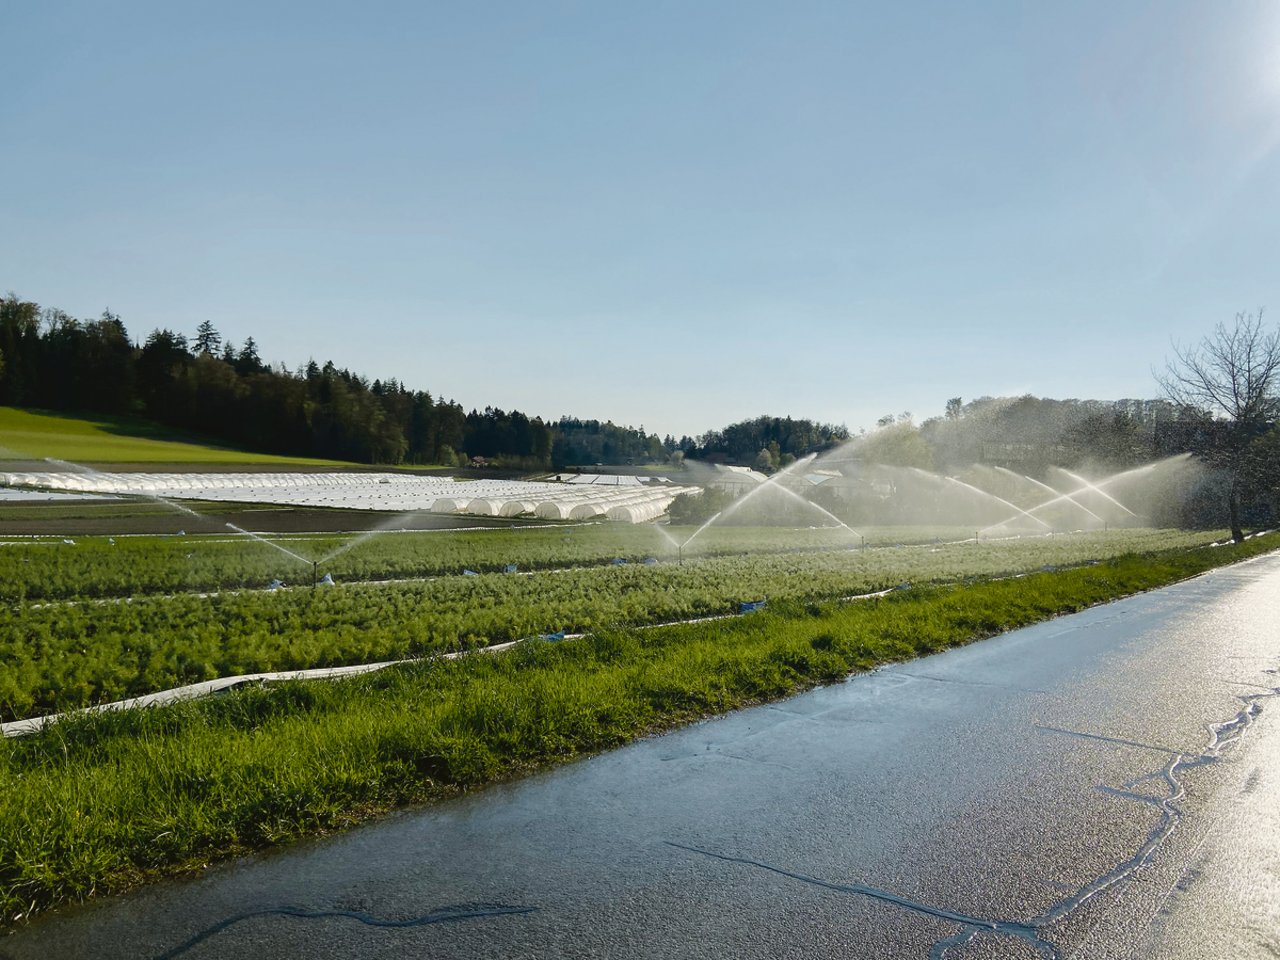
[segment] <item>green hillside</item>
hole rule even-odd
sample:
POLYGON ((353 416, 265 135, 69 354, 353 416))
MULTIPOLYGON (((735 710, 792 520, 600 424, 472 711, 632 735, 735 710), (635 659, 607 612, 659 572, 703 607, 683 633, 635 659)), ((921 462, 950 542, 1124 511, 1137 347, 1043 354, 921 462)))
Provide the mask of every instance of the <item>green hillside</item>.
POLYGON ((283 467, 323 466, 338 467, 351 465, 337 461, 279 456, 242 451, 217 445, 189 435, 184 435, 145 420, 97 415, 74 417, 48 412, 0 406, 0 460, 38 460, 53 458, 82 463, 125 463, 277 465, 283 467))

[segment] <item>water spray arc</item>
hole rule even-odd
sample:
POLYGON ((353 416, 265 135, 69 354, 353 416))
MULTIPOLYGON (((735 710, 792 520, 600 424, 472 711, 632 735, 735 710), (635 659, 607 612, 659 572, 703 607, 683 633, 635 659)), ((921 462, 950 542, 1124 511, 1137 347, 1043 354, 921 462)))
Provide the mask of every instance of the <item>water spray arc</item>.
MULTIPOLYGON (((1010 517, 1010 519, 1016 518, 1016 513, 1025 516, 1048 530, 1052 531, 1052 526, 1034 515, 1030 512, 1021 508, 1009 501, 949 475, 945 480, 958 485, 972 492, 991 499, 1015 511, 1015 517, 1010 517)), ((1006 520, 999 523, 988 526, 984 530, 1010 522, 1006 520)))
POLYGON ((1128 474, 1149 469, 1153 464, 1142 468, 1117 474, 1100 482, 1100 486, 1072 472, 1060 467, 1054 468, 1082 485, 1081 489, 1073 492, 1078 493, 1088 491, 1097 493, 1127 513, 1137 520, 1139 516, 1114 497, 1100 488, 1128 474))
POLYGON ((1026 481, 1050 493, 1053 499, 1041 503, 1029 509, 1029 513, 1035 513, 1063 500, 1077 507, 1098 522, 1105 524, 1105 520, 1083 504, 1073 498, 1071 494, 1066 494, 1043 482, 1029 476, 1018 474, 1006 468, 999 466, 994 466, 995 470, 1006 474, 1014 478, 1026 481))
MULTIPOLYGON (((310 563, 313 567, 313 587, 316 581, 316 563, 303 557, 260 535, 244 529, 231 522, 224 522, 224 526, 232 531, 268 545, 289 557, 305 565, 310 563)), ((208 521, 209 517, 185 505, 144 490, 131 491, 132 495, 160 504, 195 519, 208 521)), ((104 476, 101 472, 84 465, 61 459, 49 457, 44 461, 83 476, 99 477, 104 476)))
POLYGON ((653 527, 666 541, 668 545, 677 551, 678 558, 678 562, 682 564, 683 554, 683 544, 673 536, 659 523, 654 523, 653 527))
MULTIPOLYGON (((681 559, 683 550, 705 530, 727 511, 719 511, 706 521, 688 538, 680 545, 681 559)), ((750 494, 756 492, 754 490, 743 497, 744 501, 750 494)))
MULTIPOLYGON (((193 509, 155 494, 137 490, 136 495, 142 498, 161 504, 174 510, 197 519, 204 520, 208 518, 193 509)), ((45 458, 45 462, 66 468, 73 472, 83 476, 102 476, 101 472, 89 467, 69 461, 55 458, 45 458)))
POLYGON ((326 563, 379 535, 393 530, 404 529, 404 524, 407 520, 417 516, 424 511, 415 509, 401 513, 339 545, 320 558, 318 563, 326 563))
POLYGON ((229 529, 272 547, 287 556, 305 565, 314 565, 318 563, 302 556, 259 534, 244 529, 230 522, 223 524, 229 529))
POLYGON ((863 535, 854 530, 829 511, 792 490, 782 485, 781 481, 801 469, 808 466, 817 458, 817 454, 809 454, 763 481, 706 521, 681 545, 681 560, 683 549, 695 540, 709 527, 722 517, 727 518, 735 513, 766 489, 773 489, 782 492, 805 506, 819 511, 854 536, 866 541, 863 535))
MULTIPOLYGON (((272 547, 289 557, 303 564, 313 564, 313 562, 260 535, 244 529, 231 522, 223 522, 226 528, 272 547)), ((136 496, 161 504, 181 513, 200 520, 209 520, 210 518, 187 506, 146 491, 138 490, 136 496)), ((45 458, 46 462, 63 467, 84 476, 102 476, 101 472, 80 464, 56 458, 45 458)))
POLYGON ((819 511, 853 536, 858 537, 864 544, 866 536, 850 527, 828 510, 820 505, 803 497, 799 494, 786 487, 779 487, 780 490, 805 506, 819 511))

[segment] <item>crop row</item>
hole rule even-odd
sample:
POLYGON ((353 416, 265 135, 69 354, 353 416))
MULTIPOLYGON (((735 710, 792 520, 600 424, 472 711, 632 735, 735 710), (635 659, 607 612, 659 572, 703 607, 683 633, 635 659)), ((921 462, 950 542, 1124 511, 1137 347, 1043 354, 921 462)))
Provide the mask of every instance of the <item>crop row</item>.
POLYGON ((400 583, 352 583, 330 588, 145 597, 138 600, 18 605, 0 624, 0 716, 7 720, 117 699, 228 675, 338 665, 417 656, 560 631, 583 632, 610 626, 635 626, 731 612, 744 600, 814 601, 873 591, 902 583, 946 582, 1083 563, 1134 552, 1184 547, 1207 539, 1190 534, 1130 531, 1035 540, 910 546, 889 549, 724 556, 676 564, 587 567, 528 575, 498 573, 400 583))
MULTIPOLYGON (((692 528, 661 528, 651 525, 586 524, 549 527, 513 527, 481 530, 393 533, 348 537, 327 535, 280 537, 268 542, 245 535, 89 538, 10 542, 0 547, 0 602, 116 597, 263 587, 277 578, 289 583, 309 583, 316 572, 343 581, 401 579, 503 571, 512 566, 523 571, 607 564, 619 558, 633 563, 650 557, 662 561, 748 554, 822 550, 847 550, 870 546, 957 541, 974 533, 954 528, 873 528, 860 535, 839 527, 791 528, 711 526, 680 548, 696 531, 692 528)), ((1154 535, 1160 543, 1166 535, 1143 531, 1114 531, 1103 538, 1119 537, 1141 551, 1154 535)), ((1204 539, 1204 534, 1191 534, 1189 540, 1204 539)))

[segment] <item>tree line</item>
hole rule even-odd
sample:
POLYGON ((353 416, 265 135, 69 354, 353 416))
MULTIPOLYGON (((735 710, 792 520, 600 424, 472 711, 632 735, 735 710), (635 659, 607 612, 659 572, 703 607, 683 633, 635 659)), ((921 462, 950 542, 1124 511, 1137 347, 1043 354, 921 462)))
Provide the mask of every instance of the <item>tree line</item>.
POLYGON ((140 343, 134 343, 120 317, 106 310, 98 319, 84 320, 10 295, 0 300, 0 404, 82 413, 145 417, 175 429, 197 432, 218 441, 263 452, 370 463, 460 465, 475 461, 524 470, 579 463, 665 460, 668 450, 656 435, 606 422, 565 418, 554 424, 518 411, 489 408, 467 412, 456 401, 408 387, 395 379, 373 380, 335 364, 311 361, 295 371, 263 361, 252 336, 238 346, 220 335, 211 322, 202 323, 192 338, 169 329, 155 329, 140 343))
POLYGON ((70 412, 144 416, 164 425, 256 451, 367 463, 460 465, 474 462, 518 470, 599 464, 679 463, 684 457, 758 465, 771 470, 848 438, 848 429, 804 420, 763 416, 694 437, 661 437, 639 428, 567 416, 555 421, 492 407, 466 412, 456 401, 408 387, 395 379, 373 380, 330 362, 310 361, 295 371, 264 361, 252 336, 237 347, 206 320, 191 337, 170 329, 154 329, 140 344, 133 341, 120 317, 108 310, 96 319, 86 320, 9 295, 0 300, 0 404, 70 412))
POLYGON ((702 434, 696 438, 683 437, 676 447, 685 456, 692 459, 748 465, 769 472, 788 465, 802 456, 832 448, 849 439, 850 433, 847 427, 788 417, 760 416, 702 434))

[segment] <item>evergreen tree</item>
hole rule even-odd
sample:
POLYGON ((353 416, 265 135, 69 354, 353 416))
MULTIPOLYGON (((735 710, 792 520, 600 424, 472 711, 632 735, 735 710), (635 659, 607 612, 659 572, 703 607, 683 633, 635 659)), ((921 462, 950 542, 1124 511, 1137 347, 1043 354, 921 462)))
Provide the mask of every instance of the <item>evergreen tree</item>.
POLYGON ((216 330, 211 321, 205 320, 198 326, 194 347, 195 355, 204 355, 217 356, 222 343, 222 337, 216 330))

